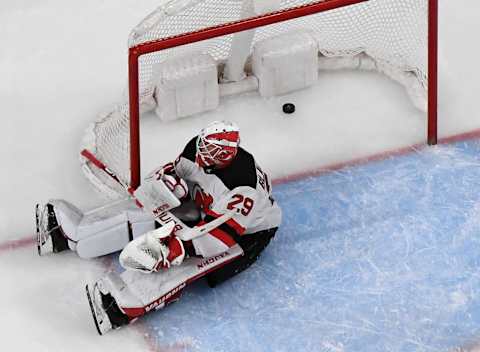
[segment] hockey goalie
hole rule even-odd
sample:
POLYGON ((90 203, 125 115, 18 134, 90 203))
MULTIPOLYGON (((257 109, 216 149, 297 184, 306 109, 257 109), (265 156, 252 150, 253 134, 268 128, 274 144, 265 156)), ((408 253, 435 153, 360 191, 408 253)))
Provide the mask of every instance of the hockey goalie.
POLYGON ((40 255, 72 249, 82 258, 92 258, 120 251, 119 261, 125 272, 109 274, 87 287, 87 294, 97 330, 101 334, 130 323, 150 311, 159 309, 179 299, 182 291, 192 281, 205 276, 210 287, 214 287, 249 267, 258 257, 274 236, 281 221, 281 210, 273 198, 268 177, 257 164, 253 156, 239 146, 240 136, 238 127, 229 121, 213 122, 200 131, 199 135, 191 139, 175 162, 167 164, 148 175, 130 197, 85 213, 64 200, 52 200, 43 206, 37 206, 37 228, 38 250, 40 255))

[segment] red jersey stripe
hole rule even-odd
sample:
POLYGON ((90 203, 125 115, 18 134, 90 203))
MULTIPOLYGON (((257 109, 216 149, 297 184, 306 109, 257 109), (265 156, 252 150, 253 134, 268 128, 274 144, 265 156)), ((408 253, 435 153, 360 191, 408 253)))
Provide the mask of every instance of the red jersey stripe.
MULTIPOLYGON (((208 233, 222 242, 229 247, 235 246, 236 242, 228 233, 224 231, 219 228, 215 228, 208 233)), ((202 220, 197 226, 201 226, 205 224, 206 222, 202 220)))
MULTIPOLYGON (((245 228, 232 218, 227 221, 226 222, 227 225, 234 229, 237 233, 237 234, 242 235, 246 230, 245 228)), ((215 212, 210 209, 206 209, 205 211, 204 209, 205 214, 209 215, 215 218, 217 218, 221 216, 222 215, 215 212)))
POLYGON ((235 245, 236 243, 230 235, 224 231, 218 228, 215 229, 209 232, 210 234, 221 241, 226 245, 229 247, 231 247, 235 245))

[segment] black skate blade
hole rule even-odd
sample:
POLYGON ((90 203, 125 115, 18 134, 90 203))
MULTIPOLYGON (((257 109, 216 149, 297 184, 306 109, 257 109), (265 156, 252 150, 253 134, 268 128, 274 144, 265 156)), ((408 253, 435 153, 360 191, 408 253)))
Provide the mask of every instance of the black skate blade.
POLYGON ((35 209, 36 227, 36 235, 37 247, 38 255, 41 256, 41 244, 40 227, 39 210, 40 204, 37 203, 35 209))
POLYGON ((95 324, 95 326, 99 335, 102 336, 102 334, 97 318, 95 311, 94 304, 92 298, 90 294, 90 291, 87 283, 86 288, 86 293, 89 304, 94 322, 95 324))

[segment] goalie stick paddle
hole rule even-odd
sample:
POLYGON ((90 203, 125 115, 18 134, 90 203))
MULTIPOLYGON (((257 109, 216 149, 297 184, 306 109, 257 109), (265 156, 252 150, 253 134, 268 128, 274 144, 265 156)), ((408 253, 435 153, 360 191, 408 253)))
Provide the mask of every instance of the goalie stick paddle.
MULTIPOLYGON (((176 235, 183 241, 188 241, 200 237, 221 225, 231 219, 238 210, 233 209, 214 220, 204 225, 194 228, 190 228, 174 215, 167 210, 164 211, 159 214, 153 212, 156 221, 160 223, 163 226, 169 222, 173 221, 176 225, 175 227, 177 232, 176 235)), ((107 174, 125 190, 127 194, 133 198, 138 206, 143 209, 143 205, 134 197, 134 189, 120 180, 118 176, 93 154, 85 148, 80 154, 98 168, 107 174)))

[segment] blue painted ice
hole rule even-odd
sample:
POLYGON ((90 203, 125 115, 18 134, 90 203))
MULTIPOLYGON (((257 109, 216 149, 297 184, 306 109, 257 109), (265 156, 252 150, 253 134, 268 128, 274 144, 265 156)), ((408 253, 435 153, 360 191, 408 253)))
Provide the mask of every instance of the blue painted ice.
POLYGON ((276 186, 275 194, 284 211, 284 222, 275 239, 252 268, 213 290, 201 281, 187 289, 181 301, 153 314, 140 323, 148 325, 159 346, 186 345, 185 350, 214 351, 447 351, 473 342, 480 332, 480 145, 477 141, 431 148, 403 156, 351 168, 298 182, 276 186))

